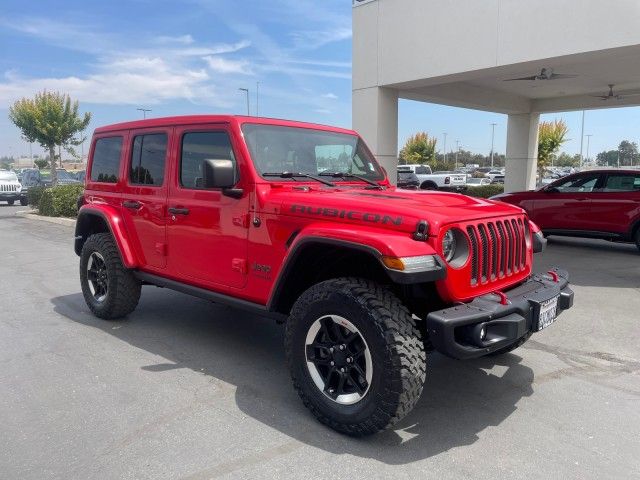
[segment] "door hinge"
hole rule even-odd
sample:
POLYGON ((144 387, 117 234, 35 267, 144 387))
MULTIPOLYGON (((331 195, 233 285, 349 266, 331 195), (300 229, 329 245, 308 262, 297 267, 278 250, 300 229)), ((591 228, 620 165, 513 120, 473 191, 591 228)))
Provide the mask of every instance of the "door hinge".
POLYGON ((232 270, 236 271, 244 275, 248 274, 247 273, 247 260, 245 259, 239 258, 236 258, 232 259, 232 270))
POLYGON ((233 217, 233 225, 245 228, 249 228, 249 222, 250 216, 247 212, 247 214, 243 214, 239 216, 233 217))

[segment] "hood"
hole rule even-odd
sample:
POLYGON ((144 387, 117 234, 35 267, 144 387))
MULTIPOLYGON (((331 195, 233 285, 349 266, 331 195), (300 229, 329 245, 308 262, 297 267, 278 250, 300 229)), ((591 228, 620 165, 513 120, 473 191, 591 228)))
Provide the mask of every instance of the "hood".
POLYGON ((278 184, 258 184, 256 192, 257 200, 257 209, 266 213, 315 218, 319 220, 366 224, 370 226, 376 225, 386 228, 409 232, 414 231, 419 220, 429 221, 431 232, 437 232, 441 226, 453 222, 474 220, 523 213, 523 209, 507 204, 453 193, 434 191, 408 191, 392 187, 385 190, 367 190, 361 187, 343 186, 336 188, 308 185, 294 186, 278 184))

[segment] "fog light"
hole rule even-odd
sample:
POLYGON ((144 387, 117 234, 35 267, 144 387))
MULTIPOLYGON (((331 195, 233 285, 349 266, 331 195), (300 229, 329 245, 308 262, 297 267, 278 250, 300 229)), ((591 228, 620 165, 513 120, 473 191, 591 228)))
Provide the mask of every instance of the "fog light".
POLYGON ((480 331, 480 339, 483 340, 485 339, 486 335, 486 331, 485 327, 482 327, 480 331))

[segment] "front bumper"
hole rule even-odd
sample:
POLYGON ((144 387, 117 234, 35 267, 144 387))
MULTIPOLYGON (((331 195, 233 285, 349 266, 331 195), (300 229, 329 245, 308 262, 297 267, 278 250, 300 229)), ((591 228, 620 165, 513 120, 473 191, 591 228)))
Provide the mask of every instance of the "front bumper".
POLYGON ((11 192, 0 192, 0 201, 13 200, 19 200, 21 196, 21 192, 13 191, 11 192))
POLYGON ((529 333, 534 331, 541 305, 546 301, 558 297, 557 314, 573 306, 573 291, 569 288, 568 274, 565 270, 554 269, 550 275, 534 276, 514 289, 505 292, 506 302, 499 295, 493 294, 484 295, 475 299, 469 303, 430 313, 425 321, 430 340, 435 349, 448 356, 459 359, 469 359, 486 355, 511 345, 529 333), (483 328, 485 333, 484 338, 479 335, 483 328))

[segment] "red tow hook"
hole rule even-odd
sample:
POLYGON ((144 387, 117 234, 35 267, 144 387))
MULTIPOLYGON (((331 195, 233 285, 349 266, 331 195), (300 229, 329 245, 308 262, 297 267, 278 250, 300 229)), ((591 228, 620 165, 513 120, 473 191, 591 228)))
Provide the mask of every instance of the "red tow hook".
POLYGON ((559 281, 559 277, 558 274, 554 271, 550 270, 552 271, 548 271, 547 274, 549 274, 552 278, 552 280, 556 283, 560 282, 559 281))
POLYGON ((500 304, 503 305, 509 305, 510 303, 507 297, 503 292, 499 291, 495 292, 492 293, 500 298, 500 304))

